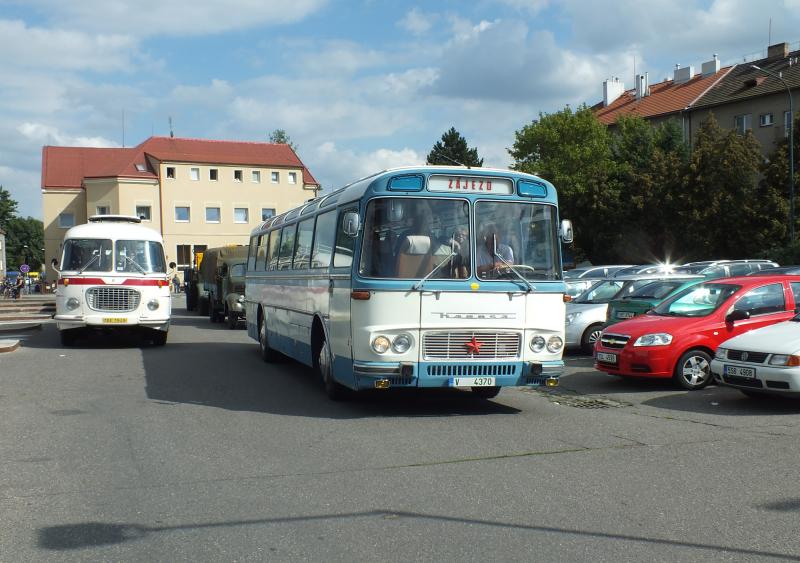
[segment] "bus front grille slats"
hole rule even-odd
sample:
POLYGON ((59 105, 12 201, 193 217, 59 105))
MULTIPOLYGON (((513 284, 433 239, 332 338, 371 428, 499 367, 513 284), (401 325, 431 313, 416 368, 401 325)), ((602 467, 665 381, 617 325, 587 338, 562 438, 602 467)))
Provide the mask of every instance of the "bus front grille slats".
POLYGON ((517 366, 513 365, 491 364, 432 364, 427 366, 427 375, 435 377, 478 377, 501 376, 513 376, 517 375, 517 366))
POLYGON ((432 332, 424 335, 423 344, 423 355, 425 359, 516 359, 520 357, 521 334, 510 332, 461 331, 457 332, 432 332), (472 342, 473 337, 479 346, 479 352, 474 354, 474 347, 467 345, 472 342))
POLYGON ((87 290, 86 295, 87 303, 90 308, 97 311, 118 312, 128 312, 135 311, 140 305, 141 296, 139 292, 131 288, 115 287, 95 287, 87 290))

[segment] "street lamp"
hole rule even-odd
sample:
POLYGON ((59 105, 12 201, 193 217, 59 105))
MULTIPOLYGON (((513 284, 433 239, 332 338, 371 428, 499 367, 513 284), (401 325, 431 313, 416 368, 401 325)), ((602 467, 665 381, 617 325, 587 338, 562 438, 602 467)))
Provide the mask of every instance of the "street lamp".
POLYGON ((794 177, 794 159, 793 136, 793 128, 794 118, 793 103, 791 90, 780 74, 776 74, 772 72, 755 65, 751 65, 752 68, 778 79, 786 89, 789 97, 789 187, 790 200, 789 221, 790 242, 794 242, 795 236, 795 200, 794 177))

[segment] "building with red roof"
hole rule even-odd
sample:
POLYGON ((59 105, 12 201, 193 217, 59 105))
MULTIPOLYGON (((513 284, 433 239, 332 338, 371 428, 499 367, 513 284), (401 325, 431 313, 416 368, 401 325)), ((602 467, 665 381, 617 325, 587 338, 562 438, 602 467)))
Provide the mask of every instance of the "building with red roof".
POLYGON ((58 256, 64 233, 71 226, 87 222, 89 216, 100 214, 136 215, 163 235, 168 262, 175 261, 180 266, 190 266, 194 251, 230 244, 247 244, 250 233, 264 218, 299 205, 316 194, 319 184, 291 147, 285 144, 162 137, 151 137, 134 148, 102 148, 45 146, 42 152, 42 184, 46 262, 58 256))

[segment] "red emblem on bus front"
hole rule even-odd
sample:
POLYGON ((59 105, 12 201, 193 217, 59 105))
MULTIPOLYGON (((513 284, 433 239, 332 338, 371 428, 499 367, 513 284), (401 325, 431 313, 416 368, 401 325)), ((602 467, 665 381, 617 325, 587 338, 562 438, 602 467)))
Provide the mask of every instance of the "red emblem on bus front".
POLYGON ((472 339, 465 344, 469 352, 473 355, 477 355, 480 353, 480 349, 483 344, 476 340, 475 336, 473 336, 472 339))

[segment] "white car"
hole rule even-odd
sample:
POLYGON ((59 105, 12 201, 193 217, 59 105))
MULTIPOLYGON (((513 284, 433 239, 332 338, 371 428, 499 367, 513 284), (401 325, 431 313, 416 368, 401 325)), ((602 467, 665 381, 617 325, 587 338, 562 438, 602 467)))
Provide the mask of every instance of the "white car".
POLYGON ((766 394, 793 395, 800 393, 800 314, 791 320, 771 325, 742 334, 723 342, 718 348, 711 364, 711 371, 715 380, 719 383, 734 387, 749 396, 757 396, 766 394))

